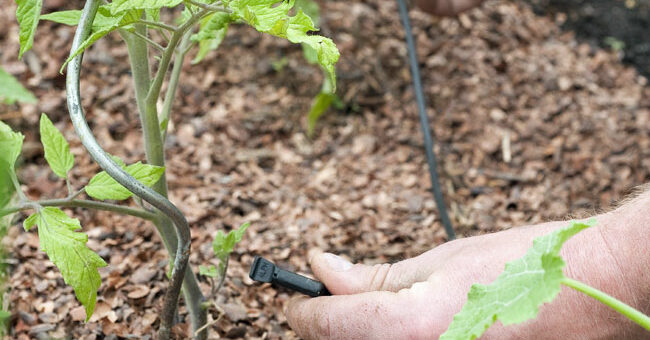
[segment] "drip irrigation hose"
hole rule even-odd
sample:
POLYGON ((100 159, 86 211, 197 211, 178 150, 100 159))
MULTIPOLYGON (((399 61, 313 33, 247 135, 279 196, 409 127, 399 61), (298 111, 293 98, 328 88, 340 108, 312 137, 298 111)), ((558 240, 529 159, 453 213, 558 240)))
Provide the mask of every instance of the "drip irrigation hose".
POLYGON ((418 109, 421 127, 424 138, 425 150, 432 187, 431 189, 439 212, 442 223, 447 235, 448 240, 454 240, 456 236, 446 209, 437 171, 437 161, 433 149, 433 140, 431 134, 429 122, 426 110, 424 95, 422 88, 420 73, 412 31, 408 14, 408 9, 405 0, 397 0, 401 20, 404 27, 409 59, 410 67, 418 109))
MULTIPOLYGON (((178 245, 169 287, 166 293, 161 318, 161 324, 159 332, 159 339, 169 339, 171 335, 171 329, 174 323, 174 318, 184 276, 188 262, 190 247, 190 231, 188 223, 181 211, 168 200, 127 173, 113 161, 97 142, 86 122, 81 104, 79 79, 83 53, 73 58, 68 65, 66 82, 67 100, 69 114, 77 134, 86 149, 103 170, 119 183, 169 217, 174 223, 178 239, 178 245)), ((91 32, 91 26, 100 4, 101 0, 87 0, 84 6, 79 24, 76 30, 72 45, 71 51, 76 51, 91 32)))

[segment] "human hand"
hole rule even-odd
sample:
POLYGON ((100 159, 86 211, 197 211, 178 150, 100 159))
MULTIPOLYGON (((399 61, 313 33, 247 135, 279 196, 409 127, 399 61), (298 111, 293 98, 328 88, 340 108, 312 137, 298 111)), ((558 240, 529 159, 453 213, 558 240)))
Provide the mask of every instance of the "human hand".
POLYGON ((457 14, 461 12, 474 7, 480 4, 484 0, 416 0, 416 5, 425 11, 435 15, 448 16, 452 16, 457 14))
MULTIPOLYGON (((505 263, 522 256, 532 244, 532 239, 564 226, 567 222, 555 222, 535 226, 518 228, 498 233, 457 240, 442 245, 414 258, 391 265, 387 264, 369 266, 358 264, 354 265, 333 254, 322 254, 311 257, 311 266, 315 276, 325 284, 334 296, 311 298, 300 297, 291 301, 287 309, 287 318, 290 326, 304 339, 435 339, 446 330, 456 312, 462 308, 471 285, 475 283, 489 284, 502 272, 505 263)), ((482 339, 591 339, 611 336, 618 339, 638 337, 641 330, 596 301, 564 287, 558 298, 552 303, 543 306, 537 319, 518 325, 506 327, 497 324, 487 330, 482 339)), ((601 250, 607 248, 602 235, 609 235, 607 217, 599 218, 599 227, 590 228, 577 235, 566 243, 561 253, 568 263, 566 271, 571 277, 603 289, 613 295, 628 301, 644 301, 634 294, 636 289, 620 284, 621 272, 610 252, 601 250)), ((626 252, 622 250, 620 261, 628 260, 626 252)), ((635 248, 626 246, 634 254, 635 248)))

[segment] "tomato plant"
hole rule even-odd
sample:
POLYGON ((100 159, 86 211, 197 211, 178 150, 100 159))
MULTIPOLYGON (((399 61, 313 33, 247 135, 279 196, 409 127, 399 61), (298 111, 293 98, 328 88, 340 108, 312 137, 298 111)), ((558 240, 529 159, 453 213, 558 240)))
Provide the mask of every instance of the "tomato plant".
MULTIPOLYGON (((295 0, 115 0, 109 3, 93 0, 86 1, 83 10, 70 10, 41 15, 43 0, 17 0, 16 16, 20 25, 20 56, 31 48, 39 21, 46 20, 77 27, 70 54, 60 70, 67 68, 66 90, 71 120, 79 137, 91 156, 104 169, 79 190, 69 179, 68 173, 74 165, 74 158, 65 139, 44 113, 41 117, 40 133, 46 160, 55 174, 67 183, 68 195, 60 199, 30 201, 22 191, 15 170, 15 163, 21 152, 23 136, 0 121, 0 181, 7 197, 18 196, 0 203, 0 218, 21 211, 30 211, 31 215, 24 221, 25 231, 37 226, 40 246, 60 271, 66 283, 74 288, 76 297, 85 307, 87 321, 93 313, 98 289, 101 283, 98 268, 107 266, 103 259, 86 246, 88 236, 81 231, 81 222, 60 210, 66 206, 106 210, 138 217, 152 222, 156 227, 170 255, 170 284, 165 296, 158 335, 162 339, 170 339, 181 288, 192 324, 192 335, 204 340, 207 336, 206 308, 210 305, 199 288, 194 272, 187 265, 190 249, 190 230, 182 212, 167 199, 164 143, 184 60, 193 47, 197 47, 193 62, 197 63, 207 57, 209 51, 218 48, 231 24, 246 24, 262 33, 282 38, 303 46, 310 61, 319 65, 325 75, 323 87, 331 97, 336 89, 335 65, 340 54, 331 39, 311 33, 317 30, 313 20, 301 9, 294 10, 295 0), (83 52, 110 32, 117 32, 127 46, 137 105, 142 126, 146 160, 127 165, 118 158, 106 153, 94 137, 85 120, 80 98, 79 80, 83 52), (137 208, 107 201, 123 201, 135 197, 141 205, 137 208), (175 17, 169 22, 161 21, 163 9, 175 17), (150 53, 155 53, 159 61, 155 68, 150 63, 150 53), (167 91, 162 91, 164 81, 169 76, 167 91), (160 110, 156 104, 161 98, 164 102, 160 110), (163 44, 155 41, 155 37, 162 37, 163 44), (182 11, 172 9, 182 6, 182 11)), ((221 264, 217 267, 201 267, 200 274, 218 278, 211 295, 223 284, 230 252, 243 235, 246 225, 227 234, 218 233, 213 244, 215 255, 221 264)), ((20 92, 8 95, 5 101, 34 99, 20 92)), ((0 78, 6 76, 0 70, 0 78)))

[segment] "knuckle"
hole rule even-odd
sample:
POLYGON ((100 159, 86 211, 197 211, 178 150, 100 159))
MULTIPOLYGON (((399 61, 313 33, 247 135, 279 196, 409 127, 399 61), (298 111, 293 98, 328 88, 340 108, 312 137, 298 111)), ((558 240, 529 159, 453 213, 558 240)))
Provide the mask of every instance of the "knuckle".
POLYGON ((373 266, 372 274, 373 273, 370 283, 370 290, 390 290, 390 280, 388 280, 388 277, 391 273, 393 269, 393 264, 377 264, 373 266))
POLYGON ((326 309, 321 309, 316 313, 313 331, 313 339, 332 339, 331 328, 331 322, 332 316, 330 312, 326 309))

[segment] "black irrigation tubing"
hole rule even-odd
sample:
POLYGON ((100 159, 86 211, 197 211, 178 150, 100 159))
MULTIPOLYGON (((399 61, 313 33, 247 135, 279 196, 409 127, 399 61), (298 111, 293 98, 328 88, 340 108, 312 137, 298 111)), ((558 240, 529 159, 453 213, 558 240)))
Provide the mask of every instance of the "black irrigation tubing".
POLYGON ((441 220, 447 235, 448 240, 454 240, 456 236, 446 209, 437 171, 437 161, 433 149, 433 143, 425 103, 415 45, 409 18, 408 13, 408 9, 405 0, 397 0, 401 19, 404 27, 410 66, 419 114, 421 128, 424 136, 425 149, 430 176, 432 184, 432 191, 436 204, 438 208, 441 220))
MULTIPOLYGON (((141 183, 118 166, 101 147, 96 140, 86 122, 81 104, 79 84, 79 79, 83 53, 78 55, 68 64, 66 81, 67 101, 70 117, 77 133, 83 144, 93 158, 100 166, 104 170, 119 183, 166 215, 174 222, 178 239, 178 246, 169 287, 166 293, 160 327, 159 338, 167 340, 170 336, 182 283, 187 266, 190 248, 190 231, 187 221, 181 211, 163 196, 141 183)), ((100 4, 100 0, 88 0, 85 4, 73 41, 71 52, 76 50, 88 36, 91 30, 91 26, 100 4)))

